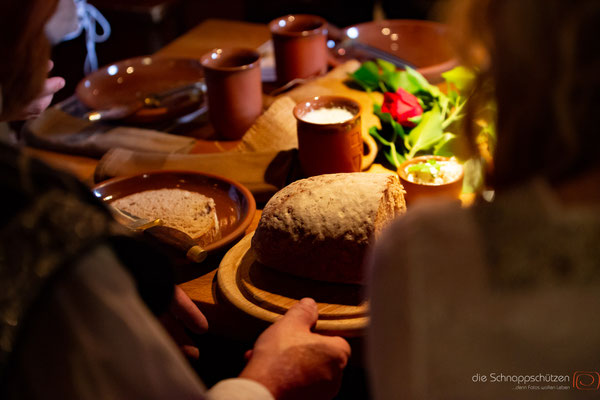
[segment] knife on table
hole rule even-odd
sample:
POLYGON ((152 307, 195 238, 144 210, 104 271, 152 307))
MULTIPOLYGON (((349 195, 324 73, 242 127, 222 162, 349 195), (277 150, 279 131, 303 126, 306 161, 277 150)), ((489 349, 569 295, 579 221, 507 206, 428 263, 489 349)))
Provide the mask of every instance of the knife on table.
POLYGON ((199 263, 205 260, 208 252, 195 242, 189 235, 182 231, 165 225, 161 219, 147 219, 141 218, 121 209, 108 205, 115 218, 118 222, 135 231, 141 231, 145 234, 168 245, 177 250, 185 253, 187 259, 195 263, 199 263))

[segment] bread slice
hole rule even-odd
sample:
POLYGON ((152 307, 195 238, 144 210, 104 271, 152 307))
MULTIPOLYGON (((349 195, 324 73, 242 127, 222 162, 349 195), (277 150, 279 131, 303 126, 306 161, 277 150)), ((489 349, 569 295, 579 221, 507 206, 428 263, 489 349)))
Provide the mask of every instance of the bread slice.
POLYGON ((215 203, 213 199, 196 192, 179 189, 165 189, 149 190, 135 193, 116 200, 110 204, 141 218, 150 219, 161 218, 165 225, 182 231, 186 233, 201 245, 206 245, 217 239, 220 235, 215 203))
POLYGON ((364 275, 362 265, 367 248, 386 225, 397 216, 405 213, 404 191, 396 175, 373 173, 344 173, 321 175, 294 182, 276 193, 266 205, 252 240, 252 246, 259 262, 278 270, 299 276, 318 280, 348 283, 362 283, 364 275))

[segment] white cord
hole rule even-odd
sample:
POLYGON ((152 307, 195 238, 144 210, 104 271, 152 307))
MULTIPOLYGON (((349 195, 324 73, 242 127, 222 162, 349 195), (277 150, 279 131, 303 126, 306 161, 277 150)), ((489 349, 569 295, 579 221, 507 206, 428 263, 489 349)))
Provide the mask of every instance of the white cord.
POLYGON ((98 62, 96 53, 95 44, 103 42, 107 40, 111 33, 111 28, 109 23, 103 15, 93 5, 88 4, 86 0, 74 0, 77 8, 77 14, 79 25, 77 30, 64 37, 64 40, 70 40, 78 37, 85 29, 86 37, 86 45, 87 53, 84 65, 84 71, 86 75, 98 69, 98 62), (96 25, 99 25, 102 30, 101 35, 96 31, 96 25))

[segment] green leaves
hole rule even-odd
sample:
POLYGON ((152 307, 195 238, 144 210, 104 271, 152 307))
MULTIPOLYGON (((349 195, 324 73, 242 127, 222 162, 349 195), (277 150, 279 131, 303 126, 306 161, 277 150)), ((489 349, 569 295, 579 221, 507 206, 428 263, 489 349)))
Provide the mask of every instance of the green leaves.
POLYGON ((409 159, 413 158, 418 152, 427 152, 433 148, 443 137, 442 124, 442 118, 440 110, 437 104, 435 104, 433 109, 423 114, 421 122, 413 129, 411 131, 408 136, 407 146, 409 150, 407 157, 409 159))
POLYGON ((367 61, 362 64, 360 68, 350 75, 356 83, 357 83, 361 86, 367 91, 376 90, 379 88, 379 84, 380 78, 379 68, 375 62, 371 61, 367 61))
MULTIPOLYGON (((388 62, 380 59, 374 61, 368 61, 363 63, 360 68, 350 75, 352 79, 367 91, 371 91, 378 90, 382 92, 396 92, 401 87, 407 89, 405 85, 414 86, 415 90, 419 90, 420 86, 416 82, 415 78, 409 78, 407 71, 398 71, 394 64, 388 62), (415 82, 414 84, 410 82, 415 82)), ((409 90, 409 92, 414 93, 409 90)))
MULTIPOLYGON (((383 60, 364 62, 350 77, 367 91, 397 92, 400 87, 416 97, 423 110, 423 114, 409 119, 416 127, 401 126, 389 113, 381 111, 381 105, 374 105, 373 113, 380 118, 382 128, 370 127, 369 132, 379 144, 380 152, 391 165, 396 168, 404 161, 419 155, 431 154, 457 158, 464 161, 470 155, 464 138, 456 134, 457 122, 463 118, 465 105, 468 100, 475 77, 473 72, 461 66, 442 74, 447 84, 447 89, 444 93, 438 86, 431 85, 424 76, 414 69, 399 70, 392 64, 383 60)), ((468 191, 479 186, 482 180, 474 161, 469 166, 473 176, 465 185, 468 191)), ((493 125, 481 125, 482 132, 493 145, 495 141, 495 133, 493 125)))
POLYGON ((475 76, 473 72, 462 66, 458 66, 449 71, 442 73, 442 77, 445 79, 447 83, 452 84, 460 91, 464 91, 470 88, 474 82, 475 76))

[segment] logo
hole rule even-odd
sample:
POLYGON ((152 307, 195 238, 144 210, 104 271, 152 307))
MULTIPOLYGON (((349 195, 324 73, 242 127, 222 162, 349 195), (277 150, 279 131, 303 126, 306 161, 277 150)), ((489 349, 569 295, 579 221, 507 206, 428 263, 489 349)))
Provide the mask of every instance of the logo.
POLYGON ((579 390, 598 390, 600 387, 600 373, 592 371, 576 371, 573 376, 573 387, 579 390))

